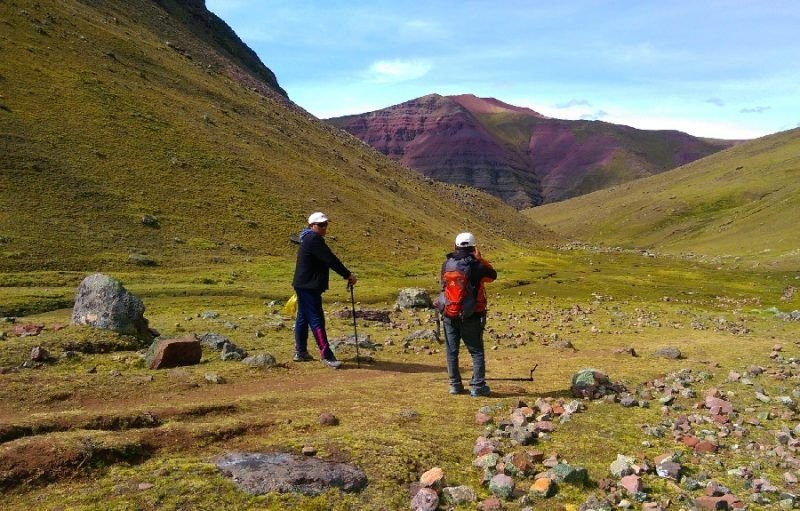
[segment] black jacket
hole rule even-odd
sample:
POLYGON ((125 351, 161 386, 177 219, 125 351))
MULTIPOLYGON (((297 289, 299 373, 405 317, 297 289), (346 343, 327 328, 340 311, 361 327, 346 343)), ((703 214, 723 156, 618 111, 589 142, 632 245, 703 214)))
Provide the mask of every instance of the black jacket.
POLYGON ((296 288, 323 291, 329 289, 329 270, 332 269, 344 278, 349 277, 351 273, 333 253, 325 242, 324 237, 313 231, 307 230, 301 236, 301 240, 297 254, 296 266, 292 285, 296 288))

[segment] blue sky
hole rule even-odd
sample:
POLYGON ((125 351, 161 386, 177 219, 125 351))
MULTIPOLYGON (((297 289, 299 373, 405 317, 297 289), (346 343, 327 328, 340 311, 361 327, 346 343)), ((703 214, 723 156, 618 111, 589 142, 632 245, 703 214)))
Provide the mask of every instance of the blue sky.
POLYGON ((531 108, 547 116, 566 119, 595 119, 647 129, 677 129, 699 136, 726 138, 752 138, 800 126, 800 1, 792 0, 526 1, 420 1, 206 0, 207 7, 228 23, 274 73, 293 101, 320 118, 377 110, 431 93, 447 95, 469 93, 531 108))

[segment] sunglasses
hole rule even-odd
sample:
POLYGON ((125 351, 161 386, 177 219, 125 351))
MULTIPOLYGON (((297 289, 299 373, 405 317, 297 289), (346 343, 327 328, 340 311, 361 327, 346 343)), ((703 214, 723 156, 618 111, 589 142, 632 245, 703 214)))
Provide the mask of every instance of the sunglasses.
POLYGON ((328 222, 324 222, 322 223, 318 223, 315 225, 317 225, 321 227, 326 228, 328 226, 328 222))

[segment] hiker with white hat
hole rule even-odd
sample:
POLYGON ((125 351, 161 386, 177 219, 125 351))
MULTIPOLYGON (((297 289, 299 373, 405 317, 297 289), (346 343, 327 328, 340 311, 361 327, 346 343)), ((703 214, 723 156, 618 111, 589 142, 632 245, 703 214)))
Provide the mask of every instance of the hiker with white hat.
POLYGON ((349 271, 327 245, 324 238, 328 229, 329 218, 323 212, 314 212, 308 218, 308 227, 300 235, 296 266, 292 284, 296 292, 298 309, 294 330, 295 340, 295 351, 294 360, 298 362, 314 360, 307 350, 308 331, 309 327, 320 350, 322 361, 327 367, 337 369, 341 366, 330 347, 325 328, 325 320, 322 305, 322 295, 329 287, 329 269, 333 270, 347 280, 349 286, 354 286, 357 280, 356 275, 349 271))
POLYGON ((459 233, 455 240, 455 250, 448 254, 441 270, 441 279, 442 289, 435 304, 443 316, 446 350, 446 358, 450 388, 450 394, 461 394, 465 393, 459 368, 459 354, 461 339, 472 357, 473 366, 470 395, 476 397, 488 395, 491 391, 485 380, 485 365, 483 333, 485 327, 487 303, 484 284, 496 280, 497 273, 489 262, 481 257, 474 234, 467 232, 459 233))

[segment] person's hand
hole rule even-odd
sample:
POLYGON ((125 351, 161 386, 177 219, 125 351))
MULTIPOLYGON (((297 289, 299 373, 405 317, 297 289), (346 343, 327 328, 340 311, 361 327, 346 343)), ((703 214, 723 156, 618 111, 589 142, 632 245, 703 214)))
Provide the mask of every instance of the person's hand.
POLYGON ((347 279, 348 283, 348 287, 354 287, 357 281, 357 279, 356 275, 351 273, 348 277, 347 279))
POLYGON ((479 248, 476 245, 474 248, 474 257, 477 259, 482 259, 479 248))

